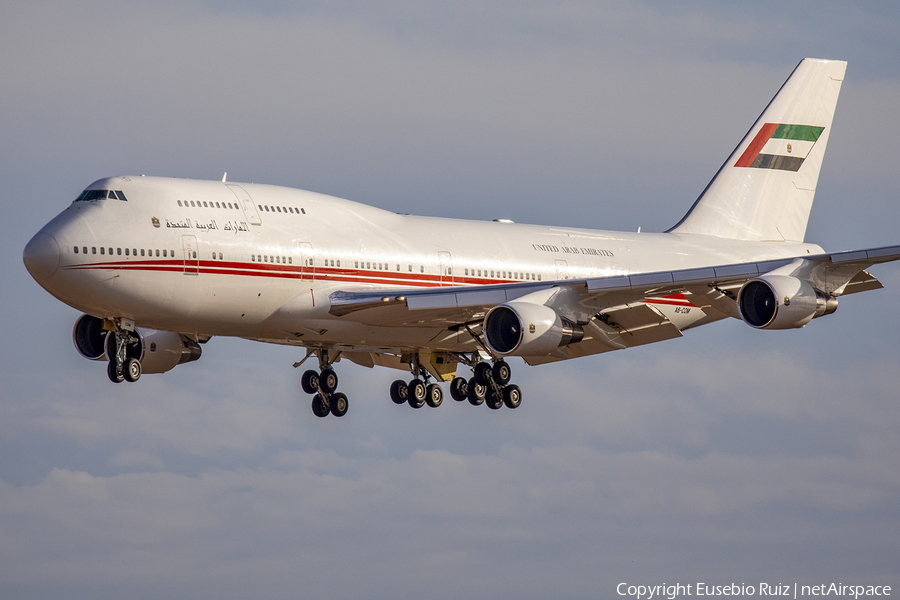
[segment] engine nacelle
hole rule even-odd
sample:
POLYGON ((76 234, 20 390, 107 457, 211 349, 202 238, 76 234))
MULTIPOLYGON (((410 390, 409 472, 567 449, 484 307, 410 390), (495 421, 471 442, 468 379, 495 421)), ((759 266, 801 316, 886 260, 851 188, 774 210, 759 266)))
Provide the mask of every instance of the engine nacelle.
MULTIPOLYGON (((177 333, 143 328, 135 328, 134 334, 137 339, 135 343, 129 344, 126 350, 126 356, 140 360, 143 374, 161 373, 168 371, 180 364, 198 360, 202 352, 199 344, 177 333)), ((76 321, 73 331, 73 341, 78 352, 84 357, 90 360, 108 360, 108 356, 115 352, 114 339, 103 327, 103 320, 89 315, 83 315, 76 321)))
POLYGON ((738 296, 739 311, 744 322, 758 329, 787 329, 803 327, 814 318, 833 313, 837 307, 837 298, 816 290, 807 282, 791 276, 781 275, 765 275, 746 282, 742 287, 738 296))
POLYGON ((512 301, 493 307, 485 317, 484 328, 485 339, 491 350, 501 355, 526 356, 541 356, 549 354, 556 349, 582 340, 584 333, 581 327, 561 317, 552 309, 543 305, 527 302, 512 301))

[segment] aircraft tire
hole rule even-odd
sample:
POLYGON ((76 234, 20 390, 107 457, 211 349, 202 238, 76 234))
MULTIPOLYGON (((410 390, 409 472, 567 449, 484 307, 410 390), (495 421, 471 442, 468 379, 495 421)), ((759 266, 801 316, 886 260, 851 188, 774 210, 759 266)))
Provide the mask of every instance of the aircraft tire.
POLYGON ((125 362, 122 371, 125 380, 129 382, 137 382, 140 378, 142 373, 142 369, 140 361, 134 358, 128 358, 125 362))
POLYGON ((423 381, 419 379, 412 379, 408 385, 408 402, 410 406, 417 409, 422 407, 425 404, 427 393, 426 387, 423 381))
POLYGON ((474 378, 477 383, 485 385, 489 384, 492 373, 490 364, 483 362, 479 362, 474 368, 474 378))
POLYGON ((320 388, 325 392, 329 394, 333 392, 337 389, 338 381, 338 377, 336 373, 333 369, 327 368, 320 373, 318 381, 320 388))
POLYGON ((487 390, 487 386, 483 384, 480 384, 475 381, 475 376, 469 380, 468 384, 467 397, 469 401, 474 407, 484 403, 487 390))
POLYGON ((122 371, 115 360, 109 360, 107 370, 108 377, 112 383, 120 383, 124 381, 125 377, 122 371))
POLYGON ((408 385, 402 380, 395 380, 390 387, 390 396, 393 402, 399 405, 407 402, 408 394, 408 385))
POLYGON ((452 398, 457 401, 463 401, 467 399, 468 381, 461 377, 455 377, 451 383, 450 388, 450 393, 452 398))
POLYGON ((314 394, 318 392, 319 376, 317 372, 313 370, 306 370, 301 377, 301 387, 304 392, 308 394, 314 394))
POLYGON ((429 384, 426 389, 426 402, 430 407, 435 408, 439 407, 441 405, 443 398, 443 392, 441 387, 437 384, 429 384))
POLYGON ((502 360, 495 362, 492 368, 492 374, 494 381, 498 383, 501 386, 508 384, 511 378, 511 369, 508 363, 502 360))
POLYGON ((343 417, 347 412, 349 403, 346 395, 339 392, 332 395, 330 399, 330 412, 336 417, 343 417))
POLYGON ((515 384, 506 386, 503 390, 503 401, 506 406, 511 409, 517 408, 521 404, 522 396, 521 389, 515 384))
POLYGON ((330 403, 327 398, 323 398, 321 394, 316 394, 312 399, 312 409, 314 414, 318 417, 326 417, 330 412, 330 403))

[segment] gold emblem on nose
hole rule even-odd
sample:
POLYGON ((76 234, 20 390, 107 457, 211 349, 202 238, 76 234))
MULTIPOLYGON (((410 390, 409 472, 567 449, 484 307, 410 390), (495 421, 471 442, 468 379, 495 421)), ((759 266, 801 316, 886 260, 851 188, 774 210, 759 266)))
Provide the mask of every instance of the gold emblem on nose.
POLYGON ((160 221, 157 217, 153 216, 151 220, 152 224, 155 228, 159 228, 160 226, 160 221))

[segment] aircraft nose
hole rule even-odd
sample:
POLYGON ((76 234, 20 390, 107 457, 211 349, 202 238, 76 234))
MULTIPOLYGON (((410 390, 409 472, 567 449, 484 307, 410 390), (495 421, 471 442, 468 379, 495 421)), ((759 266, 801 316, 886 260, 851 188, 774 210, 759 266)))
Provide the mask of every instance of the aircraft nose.
POLYGON ((56 239, 47 233, 39 232, 27 244, 23 253, 23 260, 27 269, 34 279, 39 281, 48 279, 57 271, 60 260, 60 248, 56 239))

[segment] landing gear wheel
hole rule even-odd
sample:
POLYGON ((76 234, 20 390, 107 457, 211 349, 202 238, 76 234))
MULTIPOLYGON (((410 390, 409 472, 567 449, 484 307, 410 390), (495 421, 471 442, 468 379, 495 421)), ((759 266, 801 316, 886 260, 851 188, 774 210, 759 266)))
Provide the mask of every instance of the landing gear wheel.
POLYGON ((128 358, 125 362, 122 370, 123 372, 124 379, 130 382, 136 382, 141 377, 142 369, 140 361, 134 358, 128 358))
POLYGON ((328 415, 330 411, 330 404, 328 399, 323 397, 319 394, 318 394, 312 398, 312 409, 314 414, 318 417, 324 417, 328 415))
POLYGON ((348 397, 344 394, 339 392, 332 395, 330 399, 330 413, 337 417, 340 417, 345 415, 348 409, 348 397))
POLYGON ((491 366, 485 362, 479 362, 474 368, 474 378, 475 382, 484 385, 488 384, 492 375, 491 370, 491 366))
POLYGON ((503 402, 508 408, 512 409, 516 408, 520 405, 522 398, 522 394, 518 385, 507 385, 503 390, 503 402))
POLYGON ((503 400, 502 396, 495 393, 493 386, 489 386, 487 392, 486 399, 486 403, 489 408, 493 410, 499 410, 503 405, 503 400))
POLYGON ((475 376, 468 381, 467 397, 470 403, 475 406, 482 404, 485 400, 487 392, 487 386, 483 384, 480 384, 475 381, 475 376))
POLYGON ((457 401, 462 401, 467 399, 468 384, 467 380, 461 377, 455 377, 451 383, 450 388, 450 393, 452 398, 457 401))
POLYGON ((390 397, 395 404, 403 404, 407 402, 408 394, 408 387, 405 381, 397 380, 390 385, 390 397))
POLYGON ((495 382, 502 386, 504 386, 509 383, 511 376, 511 369, 508 363, 502 360, 500 360, 493 365, 492 372, 493 378, 495 382))
POLYGON ((419 379, 414 379, 408 383, 408 401, 409 405, 416 409, 421 408, 425 404, 427 393, 426 387, 423 381, 419 379))
POLYGON ((329 394, 336 390, 338 383, 338 378, 336 372, 329 368, 327 368, 322 370, 318 380, 319 386, 323 391, 329 394))
POLYGON ((301 387, 304 392, 308 394, 313 394, 317 393, 319 385, 319 376, 317 372, 313 370, 306 370, 301 377, 301 387))
POLYGON ((443 392, 441 387, 437 384, 429 384, 426 389, 426 402, 430 407, 435 408, 441 405, 443 398, 443 392))
POLYGON ((108 363, 107 372, 109 379, 114 383, 119 383, 123 382, 125 378, 121 368, 116 360, 110 360, 108 363))

